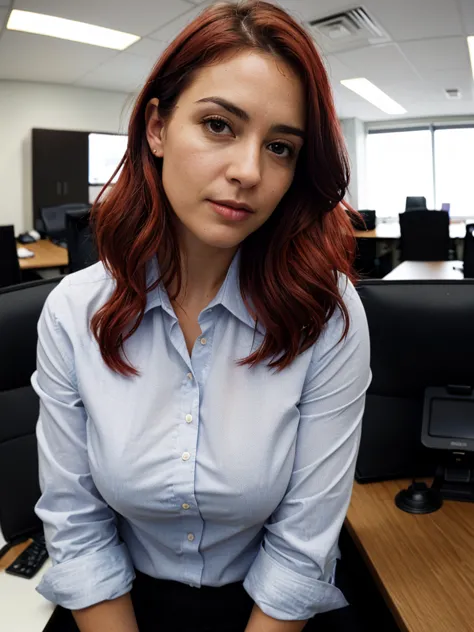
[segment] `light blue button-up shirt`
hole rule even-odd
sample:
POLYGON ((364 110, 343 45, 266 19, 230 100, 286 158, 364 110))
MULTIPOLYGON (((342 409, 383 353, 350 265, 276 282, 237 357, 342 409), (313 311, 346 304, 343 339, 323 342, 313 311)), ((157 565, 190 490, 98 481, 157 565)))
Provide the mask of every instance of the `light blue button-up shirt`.
MULTIPOLYGON (((68 276, 49 294, 39 322, 38 361, 31 382, 41 401, 37 430, 41 495, 35 510, 44 523, 47 546, 53 563, 37 589, 44 597, 69 609, 80 609, 130 592, 136 569, 154 577, 195 585, 221 586, 239 580, 262 611, 277 619, 296 620, 348 605, 343 595, 334 584, 335 565, 339 555, 338 538, 350 501, 366 390, 370 381, 368 328, 363 308, 354 287, 343 278, 340 288, 352 319, 348 337, 340 342, 344 322, 337 309, 316 343, 279 374, 265 362, 253 368, 235 363, 259 347, 265 330, 257 329, 240 296, 238 252, 217 295, 199 315, 201 331, 190 356, 177 318, 163 285, 148 294, 145 317, 125 346, 127 358, 141 372, 138 377, 123 377, 106 367, 88 325, 92 316, 110 296, 114 282, 101 263, 68 276)), ((157 273, 156 265, 150 265, 148 278, 157 273)))

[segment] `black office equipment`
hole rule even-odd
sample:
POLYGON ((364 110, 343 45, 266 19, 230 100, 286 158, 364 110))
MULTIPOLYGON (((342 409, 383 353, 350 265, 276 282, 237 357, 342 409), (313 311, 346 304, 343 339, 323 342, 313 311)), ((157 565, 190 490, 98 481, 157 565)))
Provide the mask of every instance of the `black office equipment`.
POLYGON ((401 234, 400 241, 400 257, 402 261, 408 260, 413 261, 443 261, 449 259, 450 236, 449 231, 449 215, 446 211, 414 210, 409 213, 400 213, 399 217, 401 234))
POLYGON ((351 216, 352 225, 355 229, 360 231, 367 230, 367 231, 372 230, 376 228, 376 210, 359 210, 358 212, 360 217, 351 216))
POLYGON ((421 439, 425 389, 429 387, 445 387, 452 385, 474 384, 474 337, 471 332, 474 319, 474 280, 416 281, 400 281, 366 280, 359 283, 358 291, 366 312, 370 331, 372 380, 367 395, 360 448, 356 470, 356 479, 361 482, 434 475, 440 460, 440 451, 423 445, 421 439))
POLYGON ((466 224, 466 234, 464 240, 463 267, 464 278, 474 278, 474 224, 466 224))
POLYGON ((31 579, 41 568, 48 557, 48 553, 46 547, 43 532, 33 539, 33 541, 5 570, 6 573, 18 576, 27 579, 31 579))
POLYGON ((430 487, 424 482, 415 481, 406 489, 402 490, 396 495, 395 502, 398 508, 408 513, 417 514, 425 514, 434 512, 441 508, 443 504, 443 499, 439 491, 430 487))
POLYGON ((422 210, 427 208, 426 202, 426 198, 421 196, 415 197, 417 196, 408 196, 406 198, 405 211, 422 210))
POLYGON ((62 277, 21 284, 0 290, 0 527, 7 543, 12 545, 25 540, 42 531, 42 524, 33 511, 40 494, 38 472, 37 449, 35 431, 39 409, 38 398, 31 385, 30 378, 36 367, 37 323, 46 298, 62 277))
POLYGON ((474 398, 473 387, 469 385, 453 384, 446 387, 432 387, 426 389, 422 429, 422 441, 425 446, 443 451, 440 458, 432 488, 439 490, 442 496, 447 499, 474 502, 474 398))
POLYGON ((67 233, 66 230, 66 213, 70 211, 79 210, 88 210, 91 206, 88 204, 79 203, 75 204, 66 204, 57 206, 53 206, 41 208, 40 212, 45 234, 55 243, 67 247, 66 240, 67 233))
POLYGON ((98 255, 93 233, 90 224, 90 208, 66 212, 66 234, 69 258, 69 271, 74 272, 80 270, 93 264, 98 261, 98 255))
POLYGON ((15 237, 13 225, 8 225, 4 226, 0 226, 0 287, 3 287, 16 284, 21 281, 21 273, 17 254, 15 237))

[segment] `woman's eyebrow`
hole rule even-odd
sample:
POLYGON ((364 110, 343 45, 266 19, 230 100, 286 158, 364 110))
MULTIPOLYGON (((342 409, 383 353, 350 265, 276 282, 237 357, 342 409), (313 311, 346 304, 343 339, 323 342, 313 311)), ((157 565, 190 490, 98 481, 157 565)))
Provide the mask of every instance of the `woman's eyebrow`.
MULTIPOLYGON (((205 103, 209 102, 218 105, 245 122, 250 122, 250 115, 239 107, 225 99, 215 96, 210 96, 196 101, 196 103, 205 103)), ((305 138, 305 134, 303 130, 297 127, 284 124, 277 124, 271 127, 271 132, 292 134, 303 139, 305 138)))

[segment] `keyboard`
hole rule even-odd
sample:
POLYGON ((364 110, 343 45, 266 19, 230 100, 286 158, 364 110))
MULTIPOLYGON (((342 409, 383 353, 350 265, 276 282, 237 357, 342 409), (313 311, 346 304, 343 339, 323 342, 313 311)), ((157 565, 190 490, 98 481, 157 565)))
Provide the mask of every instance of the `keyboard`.
POLYGON ((12 564, 5 569, 6 573, 19 576, 28 579, 32 578, 41 568, 49 556, 46 548, 43 534, 40 534, 34 537, 33 542, 16 558, 12 564))

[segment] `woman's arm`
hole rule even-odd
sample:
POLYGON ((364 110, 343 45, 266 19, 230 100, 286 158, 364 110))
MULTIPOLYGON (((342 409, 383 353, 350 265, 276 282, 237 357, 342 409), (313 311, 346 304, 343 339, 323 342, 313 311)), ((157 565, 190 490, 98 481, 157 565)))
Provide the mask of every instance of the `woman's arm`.
POLYGON ((267 615, 255 604, 245 631, 246 632, 301 632, 304 628, 307 622, 308 621, 284 621, 275 619, 267 615))
POLYGON ((130 593, 135 574, 126 543, 121 541, 117 530, 116 516, 97 490, 91 474, 87 435, 87 414, 79 393, 75 371, 73 334, 65 324, 68 320, 64 294, 68 289, 66 277, 48 296, 38 324, 37 369, 32 377, 32 385, 41 400, 37 430, 39 477, 41 495, 35 507, 36 513, 44 524, 45 540, 53 565, 45 574, 37 589, 45 598, 72 611, 81 610, 106 601, 111 601, 130 593))
POLYGON ((73 611, 73 615, 80 632, 138 632, 138 628, 129 592, 127 594, 110 601, 104 601, 84 609, 73 611))
POLYGON ((360 437, 366 390, 370 381, 370 351, 367 322, 361 302, 353 286, 348 284, 344 299, 350 315, 350 327, 347 337, 341 340, 344 325, 340 312, 335 312, 314 348, 298 406, 300 413, 292 475, 282 501, 266 522, 264 536, 260 549, 245 578, 244 587, 254 602, 270 619, 264 623, 261 615, 256 614, 261 627, 249 627, 247 632, 265 632, 285 630, 284 623, 296 626, 318 614, 348 606, 345 597, 335 584, 336 561, 339 555, 338 540, 350 501, 360 437))

